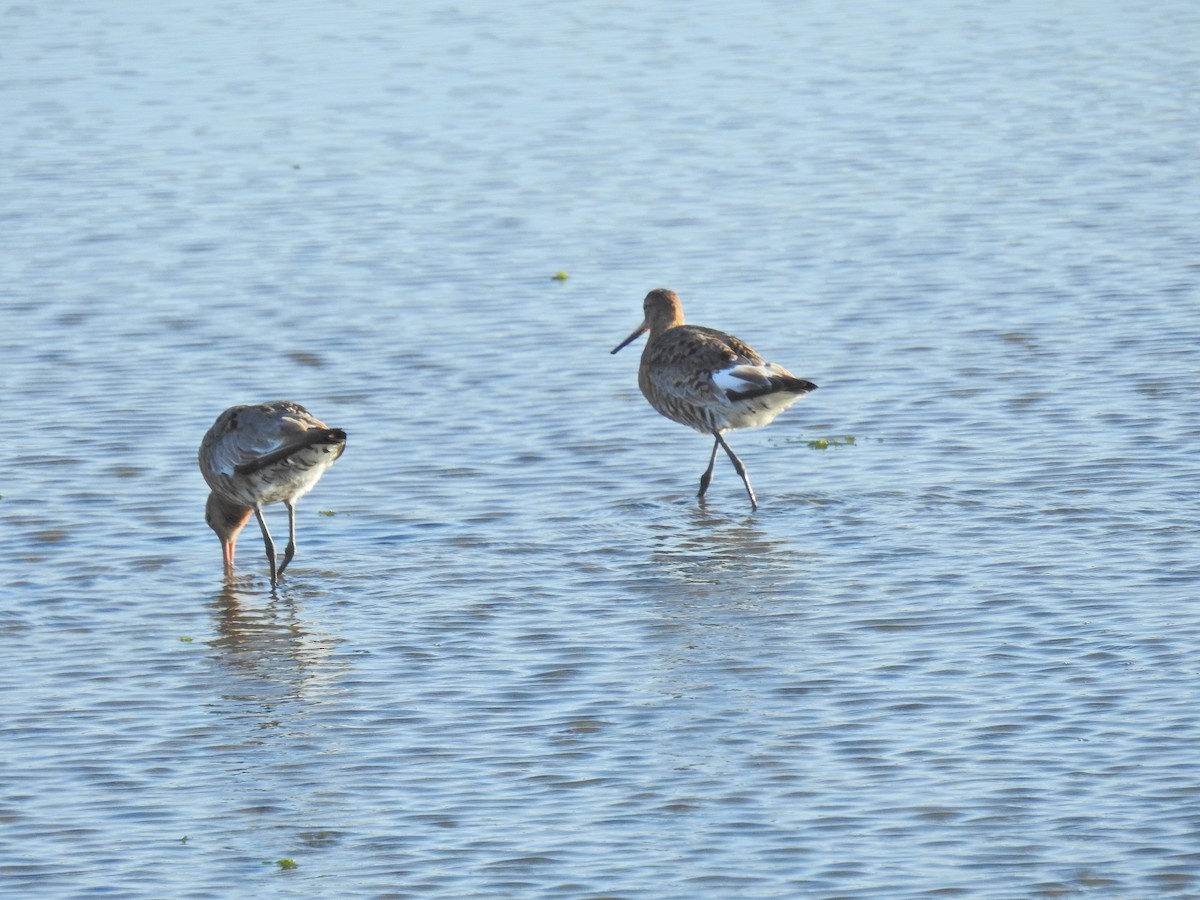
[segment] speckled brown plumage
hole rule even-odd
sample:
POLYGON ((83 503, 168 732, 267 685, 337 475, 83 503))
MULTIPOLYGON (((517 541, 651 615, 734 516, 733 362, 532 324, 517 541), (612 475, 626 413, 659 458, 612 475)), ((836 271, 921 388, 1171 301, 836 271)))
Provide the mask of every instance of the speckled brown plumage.
POLYGON ((653 408, 666 417, 715 438, 708 468, 701 478, 699 497, 703 498, 711 479, 717 447, 723 447, 744 483, 753 508, 758 505, 743 465, 722 436, 728 430, 765 425, 817 385, 797 377, 778 364, 766 362, 760 354, 738 338, 715 329, 685 324, 681 302, 673 290, 655 289, 644 298, 644 322, 611 353, 615 353, 644 333, 649 332, 639 368, 639 387, 653 408))
POLYGON ((273 586, 295 554, 295 502, 313 488, 322 475, 344 451, 347 436, 341 429, 329 428, 300 405, 289 401, 277 401, 258 405, 242 405, 229 408, 219 416, 203 438, 198 455, 200 469, 211 490, 206 505, 206 520, 221 540, 227 574, 231 575, 237 538, 253 511, 262 531, 273 586), (275 548, 261 510, 265 505, 282 501, 288 510, 289 540, 281 566, 276 567, 275 548))

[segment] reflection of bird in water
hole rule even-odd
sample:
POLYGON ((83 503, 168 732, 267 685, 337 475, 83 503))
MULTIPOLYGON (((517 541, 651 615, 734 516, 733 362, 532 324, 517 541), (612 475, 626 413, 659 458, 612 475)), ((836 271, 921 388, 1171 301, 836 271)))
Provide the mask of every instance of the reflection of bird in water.
POLYGON ((234 406, 222 413, 203 437, 199 452, 199 467, 211 490, 206 506, 206 522, 217 533, 222 545, 226 575, 232 574, 237 537, 253 512, 261 528, 273 587, 293 557, 296 549, 295 526, 295 502, 312 488, 345 449, 346 435, 342 429, 329 428, 300 405, 287 401, 277 401, 264 404, 234 406), (263 506, 282 501, 288 511, 289 539, 281 564, 277 568, 275 547, 262 512, 263 506))
MULTIPOLYGON (((222 692, 228 702, 218 704, 217 714, 231 717, 238 730, 248 727, 247 740, 259 744, 273 736, 290 740, 307 728, 298 712, 332 694, 345 672, 349 663, 335 651, 338 641, 304 610, 305 599, 325 596, 319 587, 270 594, 267 602, 234 579, 226 579, 220 590, 211 595, 213 631, 208 643, 230 680, 223 682, 222 692)), ((318 729, 321 725, 310 718, 309 725, 318 729)))
POLYGON ((795 376, 781 366, 766 362, 756 351, 732 335, 710 328, 685 324, 681 303, 674 291, 656 288, 644 298, 644 322, 611 352, 615 353, 649 330, 649 335, 642 354, 638 377, 640 389, 653 408, 665 417, 715 438, 708 468, 700 479, 699 499, 703 499, 711 479, 718 447, 725 451, 744 484, 753 509, 758 505, 743 464, 721 435, 728 430, 768 425, 779 413, 818 386, 795 376))

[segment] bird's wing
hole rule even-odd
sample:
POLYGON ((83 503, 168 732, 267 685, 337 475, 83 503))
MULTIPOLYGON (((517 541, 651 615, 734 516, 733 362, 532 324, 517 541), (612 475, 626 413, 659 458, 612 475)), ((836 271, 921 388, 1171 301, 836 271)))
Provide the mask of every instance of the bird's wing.
POLYGON ((201 447, 201 457, 213 474, 228 477, 267 457, 282 458, 287 456, 286 448, 312 445, 312 440, 305 440, 305 436, 314 428, 324 432, 329 430, 318 420, 297 404, 285 402, 277 402, 255 406, 249 405, 231 407, 220 416, 207 433, 201 447))
POLYGON ((732 336, 716 330, 699 326, 684 325, 669 329, 657 337, 649 351, 648 366, 659 390, 683 402, 701 404, 726 401, 727 380, 749 387, 769 384, 763 371, 764 361, 750 346, 732 336))
POLYGON ((312 428, 301 433, 293 439, 281 443, 274 449, 259 455, 255 458, 236 465, 235 470, 237 474, 248 475, 287 460, 304 450, 317 445, 326 444, 336 447, 335 461, 344 451, 346 435, 341 429, 319 428, 312 428))

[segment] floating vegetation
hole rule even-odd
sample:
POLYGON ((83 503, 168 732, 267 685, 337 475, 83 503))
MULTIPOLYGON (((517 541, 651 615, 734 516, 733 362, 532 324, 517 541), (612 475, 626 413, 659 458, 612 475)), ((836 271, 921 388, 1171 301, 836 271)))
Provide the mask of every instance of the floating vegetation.
POLYGON ((288 870, 295 869, 299 866, 294 859, 288 858, 283 858, 276 861, 277 864, 281 870, 288 870))
POLYGON ((823 450, 833 447, 853 446, 856 442, 855 436, 848 436, 823 438, 807 441, 808 447, 812 449, 823 450))
POLYGON ((565 271, 560 270, 552 276, 553 279, 561 282, 567 280, 569 276, 565 271))
POLYGON ((329 509, 323 509, 318 511, 319 515, 327 517, 332 517, 336 515, 336 511, 329 509))
POLYGON ((178 639, 180 642, 187 643, 193 642, 193 638, 189 636, 180 636, 178 639))

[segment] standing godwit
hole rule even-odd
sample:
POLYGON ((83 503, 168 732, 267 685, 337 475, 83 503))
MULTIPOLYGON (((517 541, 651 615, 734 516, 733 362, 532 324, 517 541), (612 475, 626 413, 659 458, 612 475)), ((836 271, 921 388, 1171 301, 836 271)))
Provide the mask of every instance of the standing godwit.
POLYGON ((665 417, 715 438, 708 468, 701 477, 698 498, 702 500, 711 480, 718 446, 724 449, 744 484, 753 510, 758 506, 744 466, 722 436, 731 429, 765 426, 790 405, 818 386, 794 376, 780 365, 766 362, 755 350, 733 336, 711 328, 685 324, 681 303, 674 291, 656 288, 646 295, 643 305, 645 321, 612 351, 613 355, 645 332, 650 332, 641 357, 638 379, 640 389, 653 408, 665 417))
POLYGON ((296 402, 276 401, 259 405, 235 405, 221 414, 205 435, 199 449, 199 467, 211 490, 206 506, 206 521, 221 540, 226 574, 232 574, 236 542, 252 511, 260 524, 274 587, 296 551, 295 502, 312 488, 344 450, 347 436, 342 429, 329 428, 296 402), (276 549, 262 512, 263 506, 282 501, 288 511, 289 539, 281 565, 276 568, 276 549))

